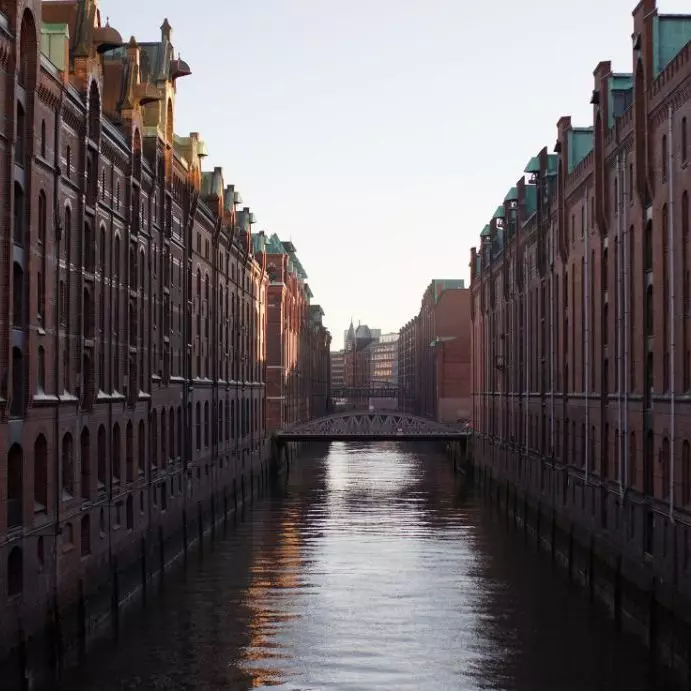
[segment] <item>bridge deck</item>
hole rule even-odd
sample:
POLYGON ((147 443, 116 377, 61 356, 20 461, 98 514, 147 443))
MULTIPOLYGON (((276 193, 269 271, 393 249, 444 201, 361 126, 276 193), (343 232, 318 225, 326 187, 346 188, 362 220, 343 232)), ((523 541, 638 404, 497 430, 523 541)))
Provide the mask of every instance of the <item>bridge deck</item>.
POLYGON ((294 425, 275 434, 278 442, 304 441, 458 441, 467 439, 471 434, 469 428, 460 425, 452 426, 425 418, 398 412, 348 411, 294 425))

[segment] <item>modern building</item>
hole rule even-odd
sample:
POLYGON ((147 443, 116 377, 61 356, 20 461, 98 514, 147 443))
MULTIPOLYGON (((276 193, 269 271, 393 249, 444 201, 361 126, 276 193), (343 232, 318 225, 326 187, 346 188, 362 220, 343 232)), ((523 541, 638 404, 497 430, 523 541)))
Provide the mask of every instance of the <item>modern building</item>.
MULTIPOLYGON (((158 41, 124 43, 116 30, 103 22, 97 0, 50 1, 0 2, 0 335, 0 656, 17 641, 20 624, 28 637, 43 627, 48 609, 74 612, 80 588, 87 594, 111 581, 114 569, 130 574, 153 568, 182 544, 181 535, 194 535, 221 511, 253 489, 263 468, 266 433, 267 273, 251 239, 254 217, 219 168, 204 171, 207 146, 196 132, 182 138, 175 134, 176 86, 192 72, 173 45, 171 25, 164 20, 158 41)), ((291 286, 290 320, 292 359, 318 371, 291 389, 290 415, 320 414, 328 376, 328 337, 315 314, 299 304, 295 273, 285 278, 291 286), (319 384, 319 400, 310 404, 313 383, 319 384), (295 353, 302 333, 307 348, 295 353)))
POLYGON ((691 16, 659 15, 654 0, 642 0, 634 10, 631 72, 614 73, 609 62, 601 62, 594 70, 592 121, 576 127, 568 116, 557 120, 556 143, 536 153, 481 232, 480 247, 471 251, 473 342, 473 423, 476 433, 476 461, 491 468, 495 477, 514 483, 531 501, 577 527, 576 534, 597 535, 639 567, 635 576, 625 569, 624 577, 643 583, 654 577, 689 592, 691 541, 691 248, 690 236, 691 148, 688 140, 691 117, 691 16))
POLYGON ((396 409, 398 405, 397 387, 398 383, 398 349, 399 333, 380 334, 369 348, 371 359, 371 381, 373 389, 380 389, 382 394, 370 396, 370 405, 375 409, 396 409), (384 395, 390 392, 391 395, 384 395))
POLYGON ((435 278, 424 292, 419 314, 401 329, 398 348, 400 397, 399 404, 402 410, 445 422, 455 422, 469 420, 472 411, 471 364, 471 347, 470 292, 461 279, 445 280, 435 278))
POLYGON ((330 360, 329 356, 331 337, 322 323, 323 311, 319 306, 310 304, 312 293, 306 281, 307 276, 298 258, 295 246, 290 241, 281 241, 276 234, 267 237, 264 233, 255 235, 256 251, 266 269, 269 282, 267 290, 268 298, 267 340, 268 346, 266 388, 267 430, 274 430, 326 414, 328 402, 330 360))
POLYGON ((399 333, 398 354, 398 407, 401 412, 416 413, 418 406, 418 374, 417 370, 418 354, 418 336, 417 329, 419 318, 417 315, 402 327, 399 333))
POLYGON ((339 389, 344 386, 344 372, 345 350, 343 349, 338 351, 331 351, 330 355, 331 363, 331 390, 339 389))

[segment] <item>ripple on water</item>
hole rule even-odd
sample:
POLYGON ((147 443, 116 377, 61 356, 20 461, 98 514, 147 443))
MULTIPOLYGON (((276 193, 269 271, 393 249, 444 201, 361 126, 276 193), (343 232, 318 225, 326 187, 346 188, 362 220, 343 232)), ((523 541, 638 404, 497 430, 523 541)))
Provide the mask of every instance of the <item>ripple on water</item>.
POLYGON ((118 689, 230 689, 275 688, 305 691, 309 689, 435 689, 533 691, 648 688, 641 646, 629 639, 615 637, 609 623, 598 618, 579 594, 546 567, 459 485, 444 457, 430 450, 392 444, 371 446, 332 444, 328 452, 300 459, 294 466, 287 486, 253 507, 197 567, 168 581, 165 598, 129 627, 120 647, 93 656, 81 679, 64 688, 106 691, 118 689))

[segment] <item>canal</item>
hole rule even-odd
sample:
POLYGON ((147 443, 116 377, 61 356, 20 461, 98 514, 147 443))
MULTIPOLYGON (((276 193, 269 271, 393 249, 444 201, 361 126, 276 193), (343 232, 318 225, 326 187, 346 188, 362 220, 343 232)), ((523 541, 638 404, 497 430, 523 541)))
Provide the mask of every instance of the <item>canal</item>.
POLYGON ((649 677, 646 651, 636 639, 616 634, 612 622, 588 604, 586 595, 552 567, 550 560, 529 547, 455 476, 446 457, 422 446, 387 444, 333 444, 327 451, 310 453, 296 462, 285 482, 249 507, 181 568, 167 577, 160 597, 126 619, 119 644, 102 644, 88 657, 86 665, 59 688, 77 691, 257 689, 426 689, 558 691, 673 688, 669 680, 649 677))

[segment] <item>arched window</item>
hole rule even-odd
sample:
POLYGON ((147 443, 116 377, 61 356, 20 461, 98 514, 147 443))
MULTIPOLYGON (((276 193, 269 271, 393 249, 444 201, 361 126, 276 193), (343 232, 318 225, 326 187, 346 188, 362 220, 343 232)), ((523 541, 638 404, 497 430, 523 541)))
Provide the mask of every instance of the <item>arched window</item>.
POLYGON ((28 90, 34 86, 36 75, 37 47, 36 25, 32 14, 27 8, 23 14, 21 23, 20 44, 20 53, 17 60, 18 78, 19 85, 28 90))
POLYGON ((196 439, 196 449, 199 450, 201 449, 201 443, 202 439, 201 430, 201 407, 200 402, 197 402, 195 408, 196 439))
POLYGON ((166 410, 162 408, 160 416, 161 431, 160 435, 161 441, 161 462, 163 467, 167 464, 168 458, 167 439, 166 414, 166 410))
POLYGON ((171 407, 169 411, 169 453, 171 458, 175 458, 176 454, 175 447, 175 410, 171 407))
POLYGON ((42 433, 36 440, 34 446, 34 511, 46 511, 48 502, 48 471, 47 442, 45 437, 42 433))
POLYGON ((111 452, 112 456, 112 476, 116 481, 120 481, 121 477, 121 443, 119 427, 117 423, 113 426, 112 433, 112 442, 111 446, 112 448, 111 452))
POLYGON ((99 489, 103 489, 106 484, 107 470, 107 455, 106 432, 105 428, 102 424, 98 429, 97 448, 98 446, 97 463, 97 480, 99 489))
POLYGON ((150 444, 151 464, 154 469, 158 467, 158 435, 157 430, 158 424, 158 418, 157 413, 153 411, 150 418, 150 444))
POLYGON ((132 482, 134 479, 134 450, 133 427, 132 422, 128 421, 126 428, 126 478, 127 482, 132 482))
POLYGON ((89 499, 91 495, 91 482, 90 449, 90 434, 88 428, 84 427, 81 433, 80 442, 81 484, 81 495, 83 499, 89 499))
POLYGON ((74 452, 72 435, 68 432, 63 436, 62 443, 61 469, 62 483, 62 495, 63 499, 71 498, 74 494, 74 452))
POLYGON ((145 467, 146 459, 146 434, 144 421, 140 420, 138 427, 138 474, 141 475, 145 467))
POLYGON ((7 573, 8 585, 8 596, 13 597, 21 594, 23 590, 23 557, 22 550, 18 547, 14 547, 10 552, 8 559, 7 573))
POLYGON ((22 447, 18 444, 14 444, 10 449, 8 454, 7 477, 6 483, 7 487, 7 524, 10 529, 23 525, 23 475, 24 471, 23 462, 23 452, 22 447))
POLYGON ((204 446, 205 448, 209 446, 209 407, 208 402, 205 402, 204 407, 204 446))
POLYGON ((24 192, 20 183, 15 180, 14 187, 14 225, 13 238, 16 245, 24 246, 25 238, 26 218, 26 214, 24 192))

